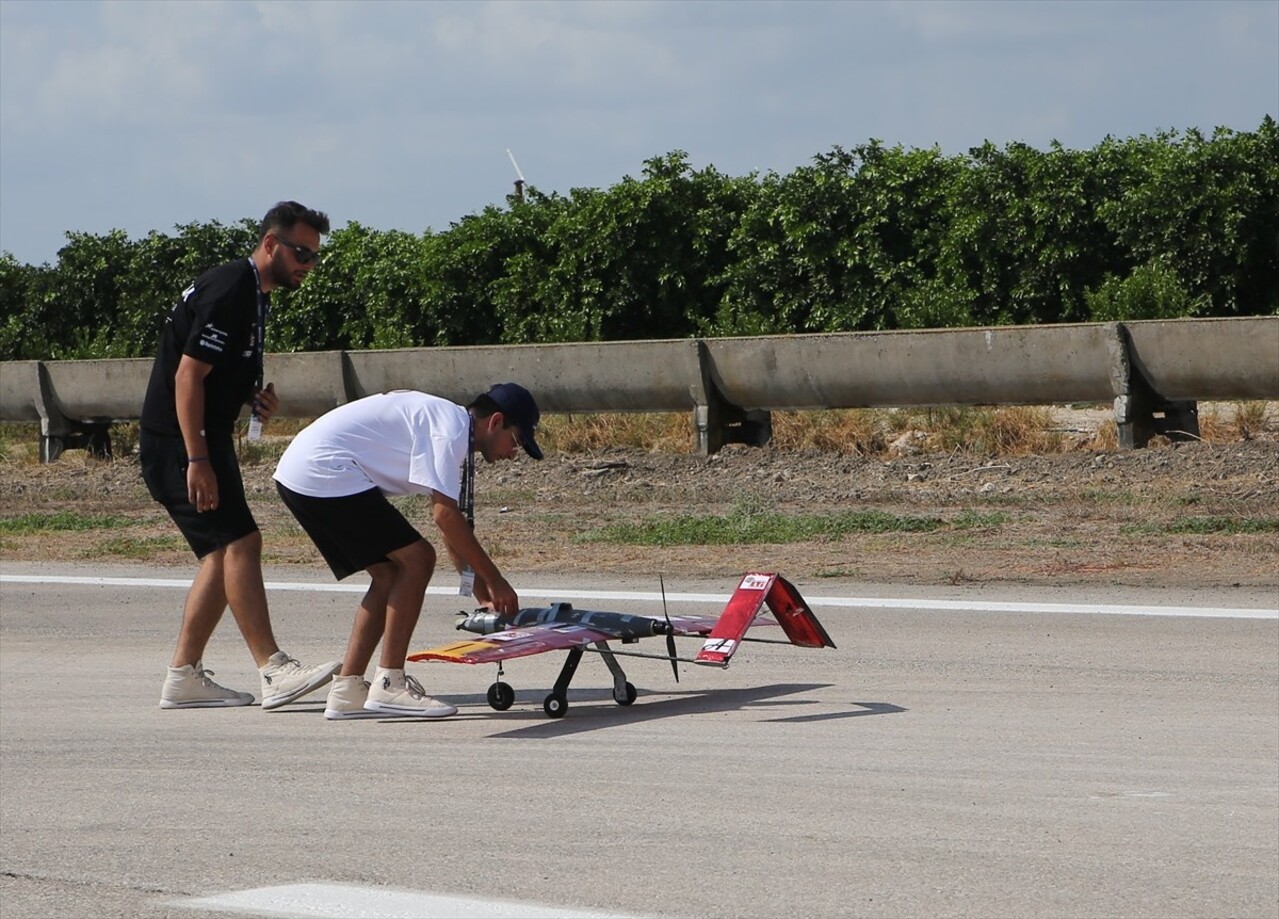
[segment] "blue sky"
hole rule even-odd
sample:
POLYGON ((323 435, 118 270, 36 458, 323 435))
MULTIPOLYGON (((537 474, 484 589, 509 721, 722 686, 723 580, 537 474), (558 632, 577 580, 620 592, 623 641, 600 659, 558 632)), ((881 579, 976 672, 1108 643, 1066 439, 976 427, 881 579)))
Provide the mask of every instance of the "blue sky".
POLYGON ((821 153, 869 140, 962 153, 984 141, 1091 148, 1105 137, 1222 126, 1250 132, 1279 109, 1279 0, 1039 0, 680 2, 325 0, 73 0, 0 0, 0 248, 29 263, 54 262, 67 230, 102 233, 117 227, 136 237, 184 223, 260 217, 274 201, 292 198, 329 213, 336 228, 352 221, 377 229, 436 230, 504 199, 516 178, 508 148, 530 184, 546 192, 609 186, 641 172, 644 160, 680 148, 697 168, 712 165, 723 173, 789 172, 821 153))

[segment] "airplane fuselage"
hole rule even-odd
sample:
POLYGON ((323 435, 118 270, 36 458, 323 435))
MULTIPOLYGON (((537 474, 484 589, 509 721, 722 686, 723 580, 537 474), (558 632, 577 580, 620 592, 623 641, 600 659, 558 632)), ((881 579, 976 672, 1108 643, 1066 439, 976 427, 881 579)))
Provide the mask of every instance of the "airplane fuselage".
POLYGON ((525 626, 556 624, 589 626, 612 634, 624 642, 666 633, 666 622, 648 617, 605 611, 577 610, 568 603, 562 602, 547 607, 522 609, 512 618, 503 618, 492 612, 478 611, 467 615, 456 628, 483 635, 525 626))

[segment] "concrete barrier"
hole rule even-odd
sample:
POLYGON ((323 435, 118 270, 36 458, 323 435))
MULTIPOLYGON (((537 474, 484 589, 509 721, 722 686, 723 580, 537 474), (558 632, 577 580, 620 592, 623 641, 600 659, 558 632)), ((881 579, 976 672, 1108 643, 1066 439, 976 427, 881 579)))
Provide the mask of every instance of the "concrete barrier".
POLYGON ((347 382, 346 353, 341 351, 267 354, 264 361, 264 379, 274 384, 280 402, 279 417, 310 418, 317 417, 350 399, 347 382))
POLYGON ((136 420, 139 416, 144 399, 152 363, 150 358, 68 361, 52 361, 42 364, 47 376, 48 390, 47 415, 51 431, 61 428, 71 422, 111 422, 136 420))
POLYGON ((34 422, 43 420, 46 397, 41 380, 41 361, 8 361, 0 363, 0 421, 15 422, 34 422))
POLYGON ((1135 360, 1142 375, 1154 391, 1166 400, 1263 400, 1279 398, 1279 317, 1250 317, 1252 318, 1149 321, 1125 323, 1131 338, 1135 360))
MULTIPOLYGON (((772 430, 769 413, 776 410, 939 405, 997 405, 1113 402, 1122 446, 1140 446, 1156 433, 1188 437, 1198 436, 1196 400, 1279 399, 1279 316, 1236 319, 1182 320, 714 339, 427 348, 379 351, 269 354, 265 372, 281 397, 280 417, 315 417, 338 405, 377 392, 407 388, 430 392, 464 404, 496 382, 514 380, 531 388, 546 413, 692 411, 699 449, 710 454, 728 442, 766 443, 772 430)), ((67 446, 109 450, 108 425, 138 419, 151 363, 149 359, 0 363, 0 421, 41 421, 43 458, 53 458, 67 446)))
POLYGON ((784 336, 707 340, 706 345, 711 364, 711 378, 726 400, 743 408, 764 410, 970 404, 1036 404, 1108 401, 1115 395, 1111 380, 1110 331, 1105 324, 784 336))
POLYGON ((459 347, 349 352, 352 398, 395 389, 414 388, 465 404, 497 382, 517 381, 534 392, 543 411, 554 413, 591 412, 665 412, 690 410, 705 401, 698 342, 691 340, 459 347))

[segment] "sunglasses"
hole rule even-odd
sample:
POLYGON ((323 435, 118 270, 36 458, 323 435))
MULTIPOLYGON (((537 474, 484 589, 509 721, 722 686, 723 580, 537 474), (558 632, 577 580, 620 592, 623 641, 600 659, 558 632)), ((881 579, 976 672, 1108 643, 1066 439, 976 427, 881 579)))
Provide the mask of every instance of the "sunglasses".
POLYGON ((315 250, 294 243, 276 234, 277 241, 283 246, 292 250, 298 263, 302 265, 308 265, 319 261, 320 253, 315 250))

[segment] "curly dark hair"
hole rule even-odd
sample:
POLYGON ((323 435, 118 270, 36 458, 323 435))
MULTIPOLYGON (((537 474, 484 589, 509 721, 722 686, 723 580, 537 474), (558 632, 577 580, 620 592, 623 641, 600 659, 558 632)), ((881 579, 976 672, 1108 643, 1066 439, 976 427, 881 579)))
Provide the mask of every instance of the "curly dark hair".
POLYGON ((330 233, 330 220, 325 213, 307 208, 296 201, 284 201, 276 203, 266 214, 259 225, 259 242, 269 233, 275 230, 287 231, 300 222, 309 226, 322 235, 330 233))

